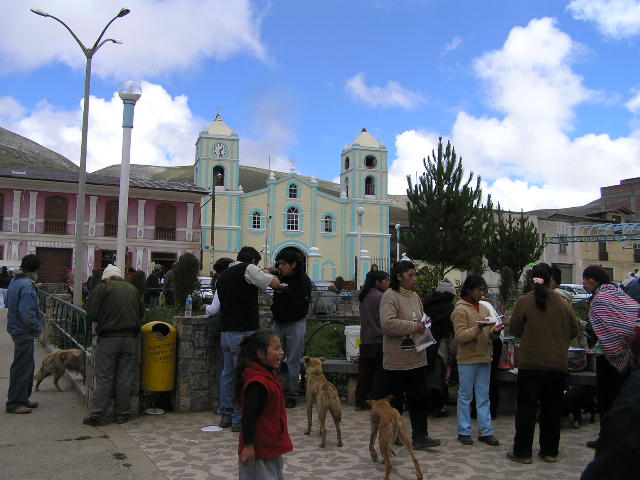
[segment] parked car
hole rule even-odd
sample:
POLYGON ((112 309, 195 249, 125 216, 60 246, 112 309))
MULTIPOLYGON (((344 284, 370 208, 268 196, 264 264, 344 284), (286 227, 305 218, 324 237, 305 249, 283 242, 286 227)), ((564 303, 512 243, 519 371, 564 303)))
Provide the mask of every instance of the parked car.
POLYGON ((578 284, 562 284, 558 287, 568 292, 572 295, 572 302, 575 303, 584 302, 588 300, 591 296, 583 287, 582 285, 578 284))
POLYGON ((198 295, 207 303, 211 303, 213 299, 214 293, 212 287, 212 278, 207 276, 199 276, 198 279, 200 283, 200 289, 195 293, 198 295))

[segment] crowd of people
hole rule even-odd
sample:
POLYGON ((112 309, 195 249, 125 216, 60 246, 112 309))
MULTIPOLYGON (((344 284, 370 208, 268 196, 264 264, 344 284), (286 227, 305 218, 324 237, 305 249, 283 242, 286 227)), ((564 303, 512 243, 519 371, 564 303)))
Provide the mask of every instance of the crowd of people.
MULTIPOLYGON (((414 450, 435 448, 442 442, 428 434, 428 415, 448 416, 448 380, 455 365, 458 373, 457 415, 457 439, 464 445, 473 445, 472 416, 477 418, 477 440, 495 448, 500 442, 493 433, 492 420, 497 413, 497 392, 491 392, 505 325, 490 304, 484 300, 488 286, 481 275, 467 275, 459 293, 449 280, 442 279, 433 293, 422 299, 415 291, 417 271, 414 264, 406 258, 394 265, 390 273, 372 269, 359 293, 361 337, 355 410, 370 409, 366 401, 392 395, 391 403, 399 412, 408 411, 414 450)), ((294 448, 287 430, 286 409, 297 406, 302 355, 312 287, 303 258, 294 251, 283 251, 276 259, 276 265, 260 269, 261 254, 252 247, 242 247, 236 259, 220 258, 214 267, 218 281, 212 303, 204 308, 220 337, 223 365, 220 380, 220 427, 240 432, 238 452, 240 479, 282 478, 282 456, 294 448), (258 291, 273 288, 272 329, 259 328, 258 291), (277 374, 286 355, 286 390, 277 374)), ((509 333, 519 339, 515 435, 506 458, 523 464, 532 463, 535 423, 540 427, 538 456, 546 462, 556 462, 559 454, 561 411, 567 371, 567 349, 581 327, 569 300, 556 289, 562 279, 559 270, 541 262, 530 270, 532 290, 517 299, 508 322, 509 333)), ((640 417, 640 372, 634 371, 640 349, 640 304, 614 285, 604 268, 592 265, 583 271, 583 285, 591 294, 587 321, 597 340, 597 400, 601 424, 599 437, 587 443, 596 449, 595 457, 585 470, 581 479, 622 478, 638 466, 638 423, 629 420, 640 417)), ((86 425, 106 425, 107 408, 113 390, 115 422, 128 421, 136 340, 145 311, 142 295, 116 266, 109 265, 93 285, 86 304, 87 318, 96 324, 96 387, 86 425)), ((42 315, 38 307, 37 278, 41 259, 29 254, 11 276, 4 267, 0 275, 0 297, 8 307, 8 330, 15 344, 6 409, 7 413, 28 414, 39 405, 30 399, 34 372, 34 341, 42 331, 42 315)), ((145 281, 150 288, 171 296, 171 270, 161 283, 162 272, 156 268, 145 281)))

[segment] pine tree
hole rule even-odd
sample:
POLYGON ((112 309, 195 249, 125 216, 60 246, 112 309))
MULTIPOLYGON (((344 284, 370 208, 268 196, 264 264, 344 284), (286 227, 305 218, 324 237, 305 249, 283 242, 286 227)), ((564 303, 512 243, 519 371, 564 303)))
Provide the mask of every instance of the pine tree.
POLYGON ((403 238, 410 257, 422 260, 431 265, 440 279, 449 271, 454 269, 467 270, 476 269, 479 258, 483 257, 485 240, 490 234, 492 205, 490 195, 484 205, 482 199, 481 178, 471 173, 465 178, 462 159, 458 159, 454 148, 449 141, 444 149, 441 137, 438 142, 437 153, 433 151, 423 162, 425 169, 414 186, 408 175, 408 212, 410 227, 403 238))
MULTIPOLYGON (((521 212, 514 215, 503 211, 499 204, 492 221, 494 225, 492 234, 487 242, 485 255, 490 269, 501 275, 501 288, 507 294, 515 293, 515 284, 520 278, 525 267, 532 262, 536 261, 541 257, 544 247, 534 223, 521 212)), ((508 302, 510 298, 501 298, 504 303, 508 302)))

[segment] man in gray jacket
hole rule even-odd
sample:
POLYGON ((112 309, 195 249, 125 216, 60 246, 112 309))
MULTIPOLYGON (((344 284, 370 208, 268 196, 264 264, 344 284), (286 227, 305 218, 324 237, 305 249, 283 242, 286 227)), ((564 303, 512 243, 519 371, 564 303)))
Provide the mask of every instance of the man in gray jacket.
POLYGON ((14 343, 14 359, 10 369, 10 381, 6 409, 6 413, 23 414, 31 413, 32 409, 37 407, 39 403, 30 401, 32 390, 35 365, 34 354, 34 340, 41 334, 43 323, 39 306, 36 282, 41 261, 36 255, 30 254, 23 258, 20 266, 9 286, 7 293, 7 302, 8 314, 7 331, 11 336, 14 343))

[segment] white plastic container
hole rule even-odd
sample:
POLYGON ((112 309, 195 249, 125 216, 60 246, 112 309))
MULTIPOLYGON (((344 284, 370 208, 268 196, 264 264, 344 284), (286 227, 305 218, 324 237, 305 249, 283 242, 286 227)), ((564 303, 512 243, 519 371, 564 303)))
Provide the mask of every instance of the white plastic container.
POLYGON ((359 359, 360 334, 360 325, 349 325, 344 327, 344 332, 346 344, 346 359, 355 362, 359 359))

